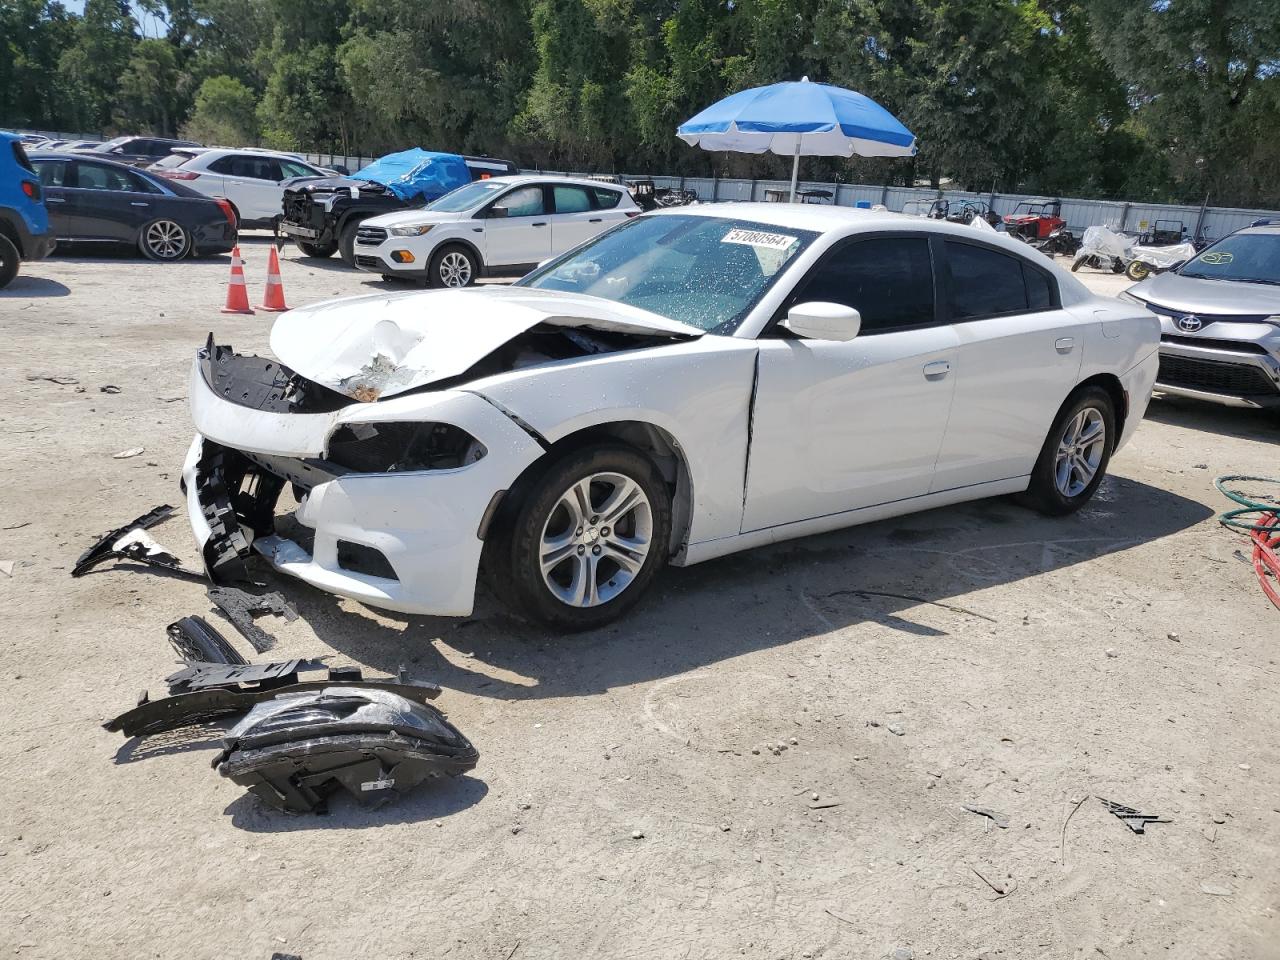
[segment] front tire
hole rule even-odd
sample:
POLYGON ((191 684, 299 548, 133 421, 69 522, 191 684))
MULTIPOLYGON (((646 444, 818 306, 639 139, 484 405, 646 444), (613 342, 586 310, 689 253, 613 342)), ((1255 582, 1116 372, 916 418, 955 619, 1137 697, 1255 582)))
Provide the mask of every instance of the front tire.
POLYGON ((325 243, 315 243, 298 239, 294 239, 294 244, 306 257, 323 258, 329 258, 338 250, 338 244, 333 241, 325 243))
POLYGON ((475 256, 466 247, 456 244, 449 244, 434 253, 430 261, 428 272, 428 281, 431 286, 460 288, 474 284, 479 275, 479 264, 475 256))
POLYGON ((1078 257, 1073 262, 1071 266, 1071 272, 1078 272, 1081 266, 1085 264, 1087 257, 1078 257))
POLYGON ((190 234, 184 227, 172 220, 160 219, 147 224, 139 232, 138 245, 143 255, 154 261, 169 262, 180 260, 191 253, 192 243, 190 234))
POLYGON ((354 248, 356 233, 360 224, 359 221, 350 221, 342 228, 338 242, 338 253, 343 262, 349 267, 355 268, 354 253, 354 248))
POLYGON ((667 560, 671 526, 670 491, 652 461, 633 448, 619 444, 599 444, 565 453, 524 490, 511 490, 512 509, 496 532, 492 570, 495 593, 512 596, 521 610, 535 620, 566 631, 590 630, 615 620, 639 601, 667 560))
POLYGON ((1055 419, 1032 472, 1029 488, 1019 499, 1027 506, 1049 516, 1062 516, 1075 512, 1091 499, 1104 477, 1116 440, 1116 417, 1114 403, 1109 393, 1100 387, 1090 386, 1079 389, 1070 396, 1055 419))
POLYGON ((11 240, 0 234, 0 289, 6 287, 17 275, 19 270, 20 256, 18 249, 11 240))

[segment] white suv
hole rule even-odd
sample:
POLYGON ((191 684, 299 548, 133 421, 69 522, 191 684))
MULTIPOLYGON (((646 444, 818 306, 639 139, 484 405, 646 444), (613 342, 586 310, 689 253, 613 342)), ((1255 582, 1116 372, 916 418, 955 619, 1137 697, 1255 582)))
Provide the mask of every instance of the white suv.
POLYGON ((354 248, 355 266, 390 279, 424 280, 431 286, 463 287, 471 284, 482 274, 518 274, 593 237, 612 226, 642 213, 624 187, 590 180, 543 176, 505 176, 480 180, 460 187, 423 208, 386 214, 364 220, 357 231, 354 248))
POLYGON ((211 198, 225 198, 233 205, 240 228, 269 228, 282 216, 283 182, 298 177, 331 177, 337 175, 335 171, 315 166, 291 154, 256 149, 176 148, 172 154, 148 168, 154 173, 177 181, 211 198))

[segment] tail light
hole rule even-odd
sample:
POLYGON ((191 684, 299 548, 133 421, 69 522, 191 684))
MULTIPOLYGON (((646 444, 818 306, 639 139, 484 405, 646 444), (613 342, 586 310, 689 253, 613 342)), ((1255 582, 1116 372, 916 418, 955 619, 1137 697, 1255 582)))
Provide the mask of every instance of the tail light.
POLYGON ((235 211, 231 204, 228 200, 221 198, 215 198, 215 201, 225 216, 228 222, 233 228, 237 226, 237 220, 235 211))
POLYGON ((41 191, 40 186, 37 182, 23 179, 21 183, 22 192, 30 199, 38 201, 41 197, 41 191))
POLYGON ((200 174, 196 172, 175 170, 171 171, 167 170, 153 171, 157 174, 168 179, 180 181, 192 181, 199 178, 200 174))

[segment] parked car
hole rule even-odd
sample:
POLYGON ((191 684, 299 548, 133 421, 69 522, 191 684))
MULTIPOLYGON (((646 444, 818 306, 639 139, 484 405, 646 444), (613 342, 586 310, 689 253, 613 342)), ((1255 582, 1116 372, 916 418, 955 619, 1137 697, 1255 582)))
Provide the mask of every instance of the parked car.
POLYGON ((367 218, 394 211, 418 208, 471 181, 519 173, 514 163, 504 160, 411 150, 385 157, 353 175, 306 180, 285 185, 280 231, 291 238, 306 256, 327 257, 338 251, 344 262, 354 267, 354 249, 357 227, 367 218))
POLYGON ((183 469, 189 519, 213 578, 252 577, 242 564, 252 548, 281 571, 333 593, 399 612, 469 615, 482 556, 500 595, 539 620, 570 630, 606 624, 637 601, 664 564, 686 565, 759 545, 981 497, 1016 494, 1047 515, 1069 514, 1094 496, 1112 453, 1134 434, 1146 407, 1157 364, 1158 323, 1144 308, 1092 293, 1025 244, 971 227, 831 206, 733 203, 680 208, 630 219, 510 285, 370 295, 298 308, 277 320, 270 338, 275 360, 239 355, 212 340, 195 355, 189 400, 197 432, 183 469), (277 496, 288 486, 297 499, 295 541, 274 526, 277 496))
POLYGON ((179 183, 171 182, 140 169, 82 153, 34 153, 30 160, 45 190, 51 221, 60 243, 102 246, 109 245, 133 247, 152 260, 176 261, 190 255, 203 255, 229 251, 236 242, 235 214, 228 201, 209 199, 179 183))
POLYGON ((197 147, 201 145, 191 141, 152 137, 130 136, 122 136, 84 148, 83 152, 105 155, 108 159, 128 164, 146 166, 170 154, 175 148, 186 147, 197 147))
POLYGON ((336 176, 335 171, 313 165, 293 155, 255 149, 176 148, 173 153, 147 168, 152 172, 167 179, 177 181, 205 196, 227 198, 231 203, 241 228, 273 228, 282 216, 282 205, 285 183, 300 177, 323 178, 336 176))
POLYGON ((1280 407, 1280 224, 1245 228, 1221 239, 1171 271, 1154 276, 1128 289, 1120 297, 1145 306, 1159 317, 1161 326, 1160 365, 1155 389, 1166 393, 1244 407, 1280 407))
POLYGON ((50 226, 41 183, 25 151, 21 138, 16 135, 0 132, 0 288, 6 287, 17 276, 21 260, 41 260, 54 249, 55 237, 50 226))
POLYGON ((467 287, 483 274, 518 274, 589 239, 612 226, 642 213, 625 188, 582 179, 517 176, 474 181, 419 209, 387 214, 364 220, 355 233, 354 262, 359 269, 381 274, 385 279, 413 279, 437 286, 467 287))

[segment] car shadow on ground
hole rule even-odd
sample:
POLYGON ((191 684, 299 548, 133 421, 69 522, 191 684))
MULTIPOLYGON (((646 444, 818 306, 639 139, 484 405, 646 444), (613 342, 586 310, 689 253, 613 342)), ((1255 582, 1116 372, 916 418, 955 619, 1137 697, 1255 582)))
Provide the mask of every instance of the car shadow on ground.
POLYGON ((0 291, 0 299, 48 298, 55 297, 63 297, 70 294, 70 289, 62 283, 46 278, 20 274, 6 287, 0 291))
POLYGON ((388 825, 440 821, 480 802, 488 792, 488 786, 481 780, 466 775, 455 778, 444 777, 425 782, 393 803, 379 807, 364 807, 341 791, 328 798, 327 813, 317 816, 288 814, 269 807, 252 794, 246 792, 226 806, 224 813, 230 815, 234 826, 252 833, 288 833, 306 830, 375 828, 388 825))
POLYGON ((492 595, 481 595, 472 619, 454 620, 375 612, 295 582, 279 582, 317 636, 337 653, 375 671, 393 673, 404 664, 411 675, 479 696, 507 700, 592 695, 612 688, 669 677, 758 650, 868 622, 907 632, 934 643, 961 643, 967 631, 987 631, 1009 613, 987 607, 991 600, 982 591, 1048 573, 1178 533, 1214 515, 1205 505, 1130 479, 1108 477, 1089 506, 1070 518, 1043 518, 1006 499, 978 501, 757 549, 690 567, 668 569, 638 607, 612 626, 574 635, 559 634, 512 617, 492 595))
POLYGON ((1167 396, 1153 398, 1147 409, 1146 418, 1166 424, 1239 439, 1276 443, 1280 439, 1280 408, 1270 410, 1233 407, 1187 398, 1167 396))

